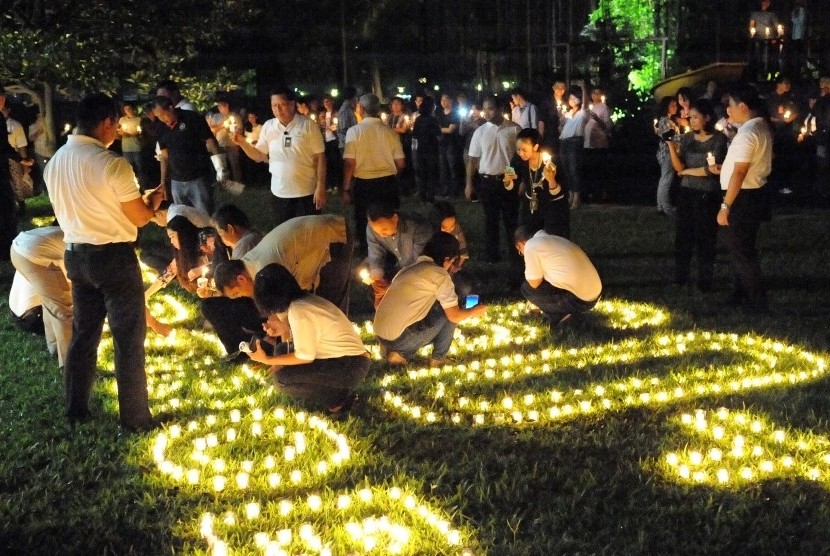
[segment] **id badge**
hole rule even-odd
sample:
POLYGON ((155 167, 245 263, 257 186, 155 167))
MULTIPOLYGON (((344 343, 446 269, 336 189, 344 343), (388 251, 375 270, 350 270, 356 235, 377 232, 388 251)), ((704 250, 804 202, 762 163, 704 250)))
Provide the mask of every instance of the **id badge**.
POLYGON ((283 147, 286 149, 291 148, 293 138, 290 136, 284 136, 283 139, 283 147))

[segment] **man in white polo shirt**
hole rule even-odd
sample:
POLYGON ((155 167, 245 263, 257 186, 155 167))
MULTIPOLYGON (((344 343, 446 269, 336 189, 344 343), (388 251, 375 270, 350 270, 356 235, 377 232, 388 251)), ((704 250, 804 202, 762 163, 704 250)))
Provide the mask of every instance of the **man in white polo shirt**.
POLYGON ((602 289, 601 281, 595 268, 587 256, 577 245, 566 239, 558 236, 553 236, 542 230, 534 233, 527 226, 521 226, 516 229, 514 236, 516 249, 523 256, 525 264, 525 280, 521 287, 521 292, 527 300, 543 311, 553 325, 559 324, 576 313, 588 311, 594 307, 600 296, 602 289))
POLYGON ((507 243, 510 242, 517 224, 519 203, 518 188, 514 188, 511 181, 508 190, 504 181, 505 169, 509 166, 516 149, 517 134, 522 129, 517 125, 505 119, 495 96, 487 96, 483 102, 483 109, 486 122, 476 129, 472 137, 468 153, 469 157, 467 166, 465 195, 468 200, 472 199, 474 184, 476 194, 481 202, 484 214, 485 243, 488 262, 496 262, 500 260, 499 249, 499 220, 504 224, 507 243))
POLYGON ((717 219, 723 230, 723 234, 732 263, 734 290, 727 303, 736 306, 743 304, 750 311, 764 311, 768 310, 766 290, 762 277, 756 246, 757 235, 761 221, 769 219, 769 201, 764 187, 771 171, 772 157, 772 138, 767 121, 759 115, 762 108, 762 101, 754 88, 748 85, 738 85, 728 93, 729 100, 727 110, 730 120, 739 125, 738 131, 731 143, 722 166, 709 166, 711 173, 720 173, 721 188, 725 193, 717 219))
POLYGON ((347 131, 343 156, 344 161, 343 198, 345 203, 354 202, 354 219, 359 250, 366 250, 366 210, 372 202, 391 203, 396 208, 400 206, 398 175, 405 167, 405 159, 401 143, 397 134, 380 119, 380 105, 378 97, 373 94, 363 94, 358 101, 357 112, 363 118, 361 122, 347 131))
POLYGON ((233 138, 234 144, 240 146, 249 158, 257 162, 268 162, 272 177, 271 184, 276 226, 294 217, 318 214, 326 204, 326 169, 324 141, 318 123, 296 113, 296 97, 291 89, 278 89, 271 94, 271 107, 275 117, 265 122, 262 127, 259 140, 255 146, 248 143, 243 135, 237 131, 233 138))
POLYGON ((137 257, 132 245, 137 239, 137 228, 149 222, 162 199, 163 192, 159 187, 142 197, 135 174, 127 161, 107 149, 117 137, 119 111, 117 102, 105 94, 93 93, 84 98, 78 106, 77 128, 46 166, 44 176, 49 196, 57 219, 64 231, 66 271, 71 282, 74 305, 73 336, 66 355, 65 374, 68 419, 71 425, 91 419, 88 403, 95 380, 98 345, 106 317, 112 333, 121 427, 130 432, 144 431, 155 427, 148 405, 144 342, 146 330, 143 285, 137 257))

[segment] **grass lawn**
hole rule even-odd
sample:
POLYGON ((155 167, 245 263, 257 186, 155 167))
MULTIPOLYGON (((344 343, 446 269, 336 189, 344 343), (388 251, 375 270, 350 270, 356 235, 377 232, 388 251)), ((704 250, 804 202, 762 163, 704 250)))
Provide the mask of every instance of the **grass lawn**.
MULTIPOLYGON (((673 224, 649 207, 591 206, 572 214, 573 238, 596 264, 604 283, 604 300, 595 311, 552 332, 508 291, 506 266, 475 262, 481 248, 480 206, 456 203, 471 245, 472 260, 466 268, 489 311, 485 319, 459 326, 450 365, 432 370, 416 364, 397 372, 376 361, 350 418, 335 423, 276 394, 257 365, 227 366, 221 363, 222 349, 202 324, 194 299, 173 285, 150 301, 153 313, 178 327, 174 339, 147 338, 152 411, 169 417, 161 433, 119 437, 110 341, 101 343, 101 370, 92 403, 95 422, 72 431, 64 421, 61 379, 40 338, 21 334, 10 321, 5 303, 13 268, 0 265, 2 312, 0 316, 0 436, 0 551, 4 554, 541 554, 818 554, 830 547, 830 397, 828 391, 830 272, 827 256, 829 209, 783 207, 762 229, 759 241, 773 314, 753 317, 720 305, 730 289, 726 255, 720 251, 713 293, 673 285, 673 224)), ((355 285, 351 315, 377 359, 365 289, 355 285)), ((265 228, 268 191, 253 188, 236 201, 265 228)), ((41 225, 49 213, 47 200, 31 202, 28 215, 41 225)), ((142 230, 143 247, 163 244, 163 231, 142 230)))

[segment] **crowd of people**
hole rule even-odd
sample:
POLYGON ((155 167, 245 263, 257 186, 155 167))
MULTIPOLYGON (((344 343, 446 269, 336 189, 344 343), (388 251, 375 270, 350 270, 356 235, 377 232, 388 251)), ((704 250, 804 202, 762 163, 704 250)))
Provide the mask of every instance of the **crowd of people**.
MULTIPOLYGON (((587 254, 570 239, 570 212, 583 206, 591 182, 584 173, 585 157, 595 165, 608 147, 612 125, 602 89, 555 81, 550 104, 537 107, 523 90, 513 90, 509 107, 493 94, 469 105, 465 96, 441 95, 439 109, 430 95, 416 95, 414 112, 397 96, 384 108, 376 95, 347 88, 339 110, 331 97, 299 99, 291 89, 277 89, 269 96, 273 117, 261 124, 255 112, 240 116, 224 98, 207 118, 191 108, 171 80, 160 84, 143 117, 104 94, 90 94, 79 103, 76 129, 44 167, 44 182, 56 215, 55 226, 17 233, 16 222, 8 232, 8 250, 23 284, 11 290, 21 325, 40 320, 66 379, 67 418, 72 425, 90 419, 89 403, 104 318, 108 318, 113 337, 121 423, 126 430, 141 431, 156 427, 148 406, 143 343, 147 327, 162 335, 171 329, 151 316, 145 302, 160 285, 144 292, 134 247, 138 228, 152 221, 166 228, 174 255, 158 282, 174 279, 198 301, 202 314, 226 348, 228 362, 251 360, 264 363, 280 391, 320 406, 333 415, 343 414, 353 405, 355 388, 369 372, 369 354, 348 319, 350 283, 359 260, 375 311, 374 328, 386 364, 405 366, 431 345, 427 365, 444 365, 457 323, 488 311, 471 292, 463 266, 470 253, 452 199, 478 201, 484 234, 483 260, 496 263, 507 252, 510 272, 505 286, 518 292, 554 326, 593 308, 602 294, 602 280, 587 254), (271 230, 263 234, 235 204, 214 207, 215 188, 222 185, 238 195, 253 167, 264 163, 270 172, 271 230), (341 190, 343 205, 353 205, 353 224, 343 214, 322 214, 333 189, 341 190), (401 212, 401 194, 414 193, 431 217, 401 212), (154 139, 152 158, 144 157, 145 134, 154 139), (109 148, 120 137, 122 157, 109 148)), ((768 301, 755 246, 758 229, 770 210, 767 190, 780 128, 804 122, 796 144, 815 142, 816 160, 826 165, 830 79, 824 79, 807 116, 783 88, 764 100, 752 85, 733 86, 722 97, 696 98, 688 89, 662 101, 654 123, 661 169, 657 210, 676 219, 676 282, 689 282, 695 256, 699 289, 711 290, 718 232, 728 246, 735 284, 729 301, 752 311, 766 311, 768 301)), ((7 157, 27 165, 31 161, 9 147, 7 157)))

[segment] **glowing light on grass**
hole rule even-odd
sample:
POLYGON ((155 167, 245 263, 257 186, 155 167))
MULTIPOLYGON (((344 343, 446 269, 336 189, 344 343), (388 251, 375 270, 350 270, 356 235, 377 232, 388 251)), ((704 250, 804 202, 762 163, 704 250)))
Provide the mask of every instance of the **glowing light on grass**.
POLYGON ((776 425, 763 417, 750 412, 721 409, 715 410, 698 410, 693 414, 683 414, 673 419, 690 438, 684 448, 664 454, 656 466, 664 473, 675 480, 723 487, 739 487, 759 480, 793 478, 817 481, 830 487, 830 439, 825 436, 788 430, 776 425))
MULTIPOLYGON (((381 379, 383 404, 402 416, 425 423, 448 421, 453 423, 478 425, 541 424, 630 407, 663 405, 712 395, 731 394, 768 387, 793 385, 822 378, 827 372, 826 361, 815 354, 762 337, 701 331, 681 333, 659 332, 601 345, 567 349, 540 349, 534 345, 523 352, 521 346, 534 343, 539 333, 521 322, 508 329, 507 324, 521 309, 510 305, 503 313, 491 308, 492 315, 469 326, 482 332, 478 354, 494 353, 487 339, 493 337, 494 345, 505 343, 515 346, 511 354, 445 365, 441 368, 413 368, 388 374, 381 379), (599 382, 587 380, 578 387, 559 387, 558 372, 586 370, 586 376, 594 376, 591 369, 621 369, 615 376, 599 382), (650 368, 664 360, 666 372, 655 374, 651 371, 642 374, 637 368, 638 362, 647 360, 650 368)), ((612 327, 623 329, 655 327, 667 321, 667 314, 644 305, 626 306, 618 302, 607 301, 597 307, 612 327)), ((462 344, 458 351, 469 349, 462 344)))
POLYGON ((445 553, 447 547, 457 551, 470 539, 462 530, 453 527, 449 518, 413 494, 398 487, 386 488, 363 488, 338 495, 328 492, 309 494, 304 502, 279 501, 247 502, 221 515, 203 514, 200 521, 200 533, 215 555, 217 549, 230 552, 255 547, 267 554, 339 554, 344 553, 409 554, 445 553), (275 530, 263 527, 262 521, 266 515, 281 515, 281 524, 290 526, 275 530), (231 546, 231 538, 245 544, 231 546))

